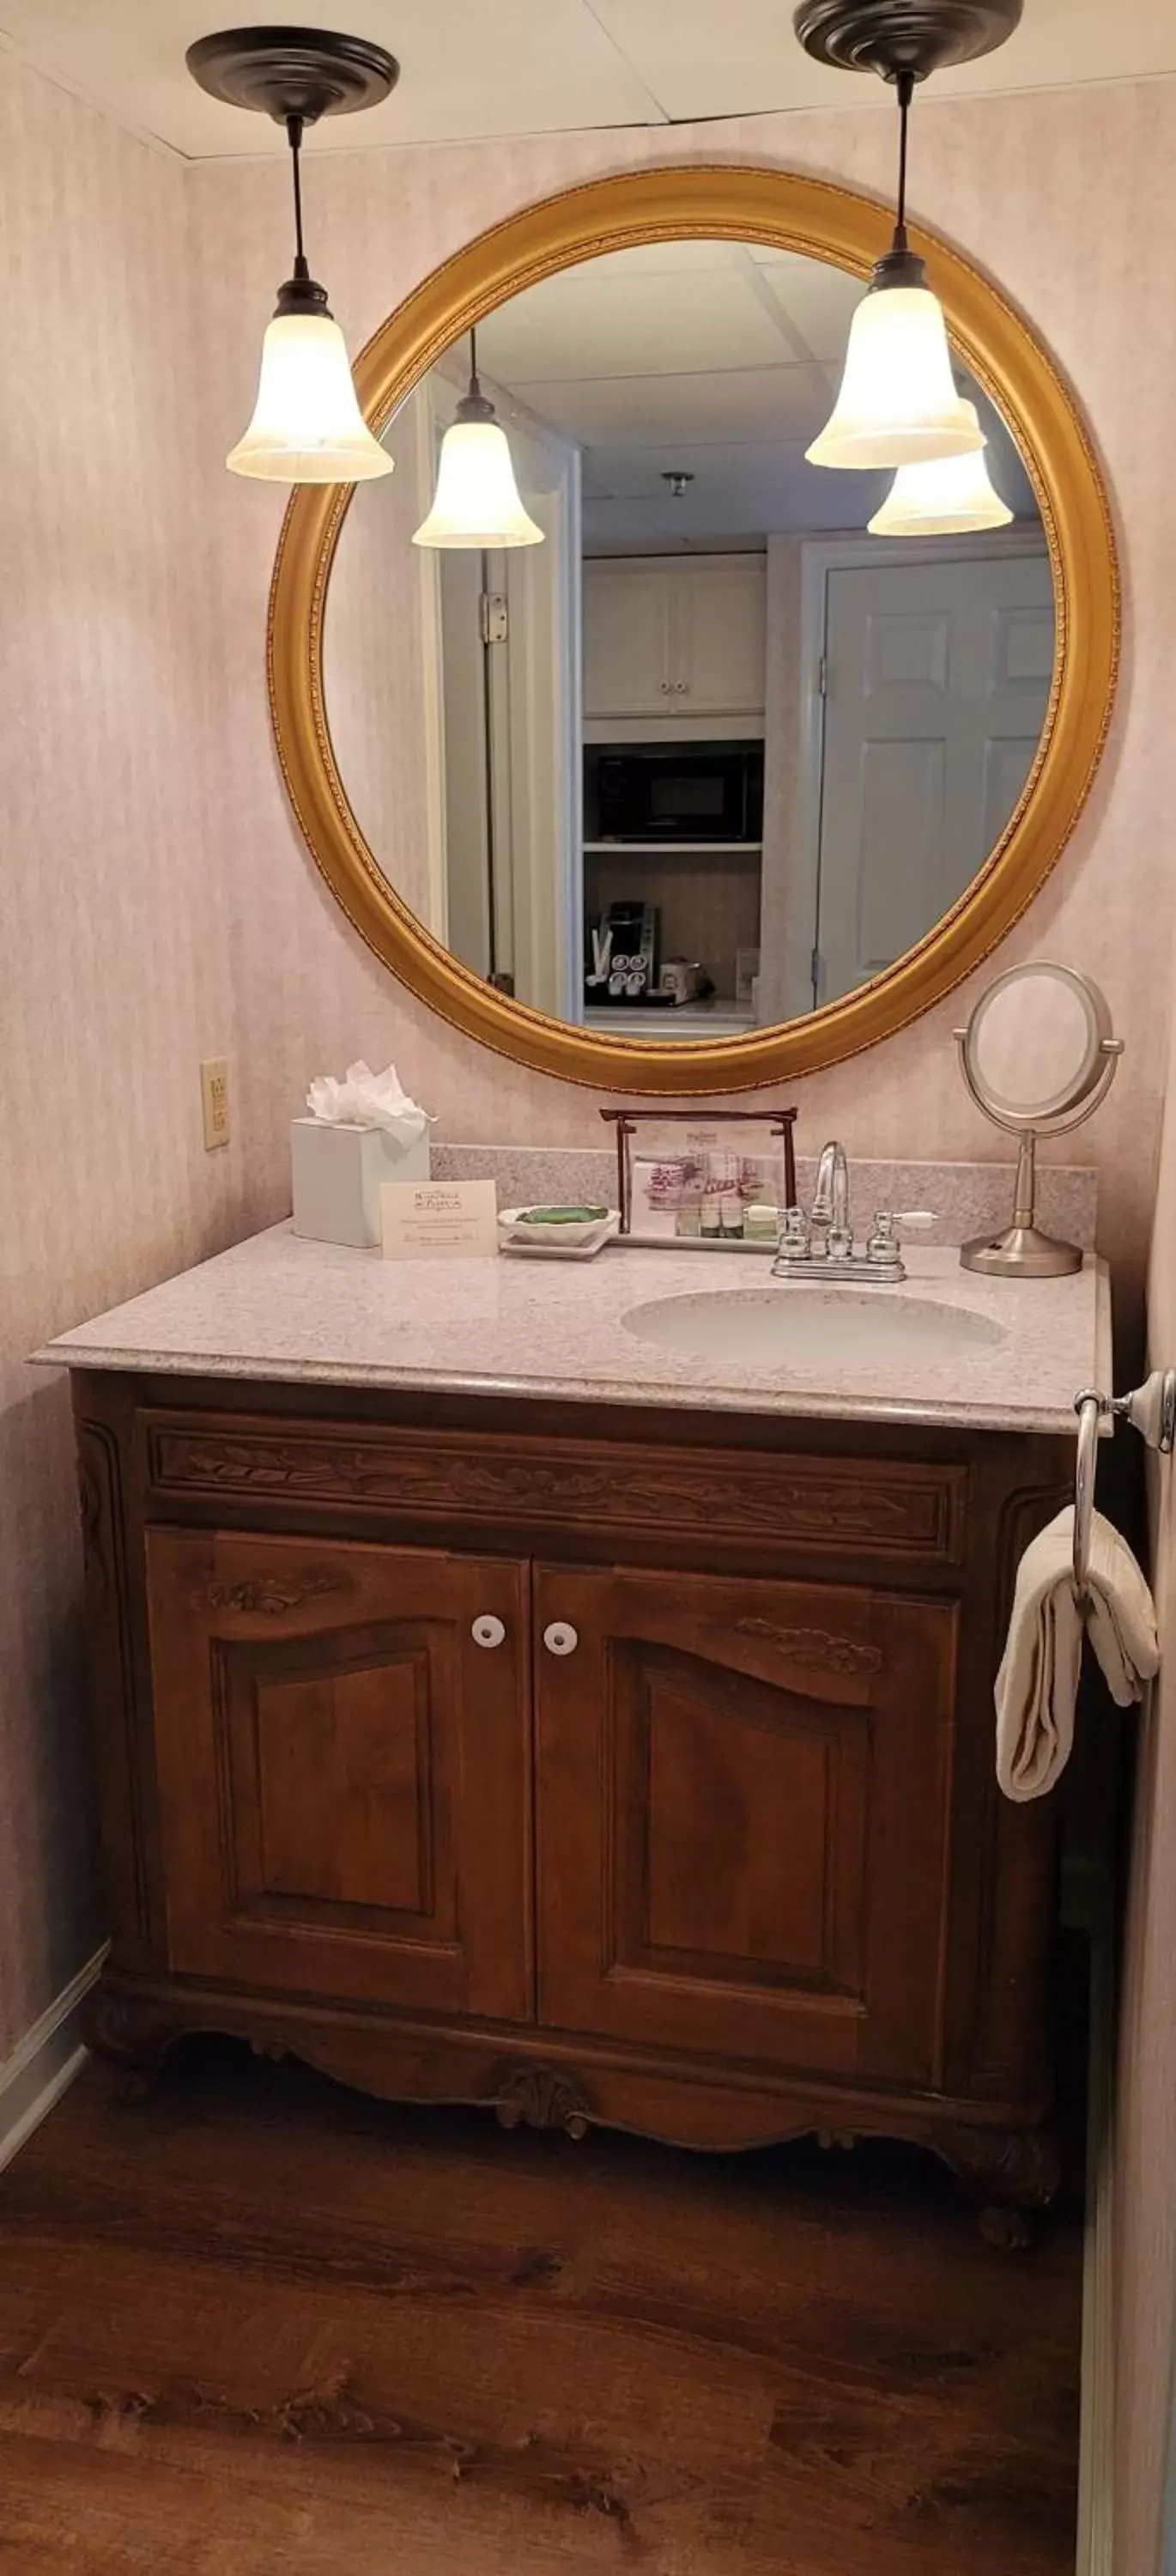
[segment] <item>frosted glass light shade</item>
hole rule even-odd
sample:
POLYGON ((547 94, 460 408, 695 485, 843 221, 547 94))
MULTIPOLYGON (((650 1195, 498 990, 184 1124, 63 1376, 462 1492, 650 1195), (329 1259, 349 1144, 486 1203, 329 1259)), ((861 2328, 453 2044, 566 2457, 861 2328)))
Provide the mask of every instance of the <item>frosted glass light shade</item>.
MULTIPOLYGON (((972 453, 900 467, 883 506, 868 523, 870 533, 879 536, 936 536, 985 530, 1009 524, 1014 516, 992 485, 983 448, 972 453)), ((964 406, 979 430, 979 420, 975 405, 967 401, 964 406)))
POLYGON ((507 435, 494 419, 459 420, 448 428, 443 439, 433 506, 412 540, 419 546, 453 550, 527 546, 543 542, 543 530, 530 518, 519 495, 507 435))
POLYGON ((269 322, 264 337, 257 399, 250 426, 226 459, 229 470, 247 477, 291 483, 328 484, 357 482, 392 472, 394 460, 372 435, 359 408, 342 330, 327 313, 279 314, 269 322))
POLYGON ((980 449, 984 443, 975 412, 956 392, 942 306, 928 287, 881 284, 868 291, 854 311, 839 397, 828 423, 806 454, 812 463, 835 468, 879 468, 961 455, 980 449))

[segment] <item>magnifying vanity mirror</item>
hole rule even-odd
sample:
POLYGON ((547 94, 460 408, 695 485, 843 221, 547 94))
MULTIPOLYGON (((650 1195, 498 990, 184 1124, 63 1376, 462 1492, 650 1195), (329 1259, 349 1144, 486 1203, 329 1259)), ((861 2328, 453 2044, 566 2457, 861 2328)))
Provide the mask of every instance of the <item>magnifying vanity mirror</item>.
POLYGON ((1042 961, 1019 964, 995 979, 978 1001, 966 1027, 955 1032, 964 1078, 973 1100, 996 1125, 1020 1138, 1012 1220, 1004 1234, 966 1243, 960 1256, 964 1268, 992 1275, 1053 1277, 1080 1270, 1083 1256, 1078 1247, 1043 1233, 1035 1224, 1035 1163, 1037 1138, 1064 1134, 1083 1123, 1106 1098, 1124 1043, 1112 1036, 1108 1007, 1096 984, 1067 967, 1042 961))
POLYGON ((891 473, 828 471, 806 457, 840 379, 850 322, 889 218, 868 200, 781 172, 697 168, 644 173, 566 193, 473 243, 388 319, 356 369, 363 409, 397 470, 356 488, 299 491, 288 510, 271 602, 271 682, 279 752, 298 816, 317 860, 355 924, 396 973, 452 1022, 523 1062, 600 1088, 687 1093, 745 1088, 832 1062, 900 1026, 967 972, 1002 935, 1058 856, 1085 794, 1107 725, 1117 646, 1116 571, 1105 500, 1079 417, 1044 353, 994 290, 944 245, 920 239, 949 319, 959 388, 985 431, 990 524, 960 528, 947 503, 894 507, 891 473), (493 544, 433 503, 444 434, 470 417, 471 325, 477 325, 475 398, 506 433, 525 537, 493 544))

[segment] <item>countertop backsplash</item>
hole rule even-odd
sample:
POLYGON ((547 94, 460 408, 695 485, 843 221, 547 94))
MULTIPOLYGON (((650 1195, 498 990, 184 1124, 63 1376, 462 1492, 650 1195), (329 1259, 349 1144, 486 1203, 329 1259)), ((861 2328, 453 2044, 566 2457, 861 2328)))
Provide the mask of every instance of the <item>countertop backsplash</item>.
MULTIPOLYGON (((876 1210, 924 1209, 935 1213, 935 1226, 919 1235, 924 1244, 953 1246, 1010 1224, 1016 1164, 856 1160, 850 1155, 851 1221, 857 1233, 867 1232, 876 1210)), ((612 1145, 597 1149, 433 1144, 432 1165, 435 1177, 443 1179, 493 1178, 500 1207, 616 1201, 616 1158, 612 1145)), ((1037 1186, 1037 1224, 1091 1251, 1096 1245, 1097 1173, 1091 1168, 1040 1165, 1037 1186)), ((817 1160, 801 1155, 796 1163, 801 1204, 811 1205, 816 1182, 817 1160)))

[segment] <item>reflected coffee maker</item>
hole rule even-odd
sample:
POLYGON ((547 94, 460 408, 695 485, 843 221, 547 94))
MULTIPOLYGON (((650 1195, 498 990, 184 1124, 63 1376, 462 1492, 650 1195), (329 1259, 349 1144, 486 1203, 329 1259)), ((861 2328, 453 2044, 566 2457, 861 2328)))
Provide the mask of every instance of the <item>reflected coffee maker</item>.
POLYGON ((631 1004, 652 999, 658 980, 659 907, 637 898, 617 900, 604 907, 598 926, 589 926, 589 958, 585 979, 586 998, 593 1006, 631 1004))

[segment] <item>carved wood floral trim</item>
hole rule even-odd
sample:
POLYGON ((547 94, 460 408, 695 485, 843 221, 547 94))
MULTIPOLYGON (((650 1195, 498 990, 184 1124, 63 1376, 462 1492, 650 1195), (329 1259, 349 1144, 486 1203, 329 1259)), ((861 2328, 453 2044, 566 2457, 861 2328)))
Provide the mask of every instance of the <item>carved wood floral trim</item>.
POLYGON ((385 1437, 350 1438, 333 1429, 209 1428, 156 1420, 150 1428, 149 1454, 152 1483, 158 1494, 262 1497, 561 1525, 592 1517, 609 1527, 735 1534, 816 1547, 854 1546, 865 1552, 944 1562, 958 1561, 966 1470, 952 1466, 887 1466, 865 1461, 825 1461, 812 1465, 758 1454, 735 1458, 705 1451, 666 1451, 654 1456, 614 1443, 601 1457, 588 1457, 574 1443, 495 1447, 394 1429, 385 1437))
POLYGON ((208 1587, 207 1598, 212 1610, 249 1615, 280 1617, 314 1599, 329 1595, 343 1588, 336 1580, 320 1575, 302 1581, 264 1577, 231 1584, 214 1583, 208 1587))
POLYGON ((884 1660, 879 1649, 850 1640, 821 1629, 781 1626, 763 1617, 744 1616, 734 1622, 736 1633, 772 1644, 787 1660, 807 1669, 825 1672, 840 1678, 862 1678, 878 1674, 884 1660))

